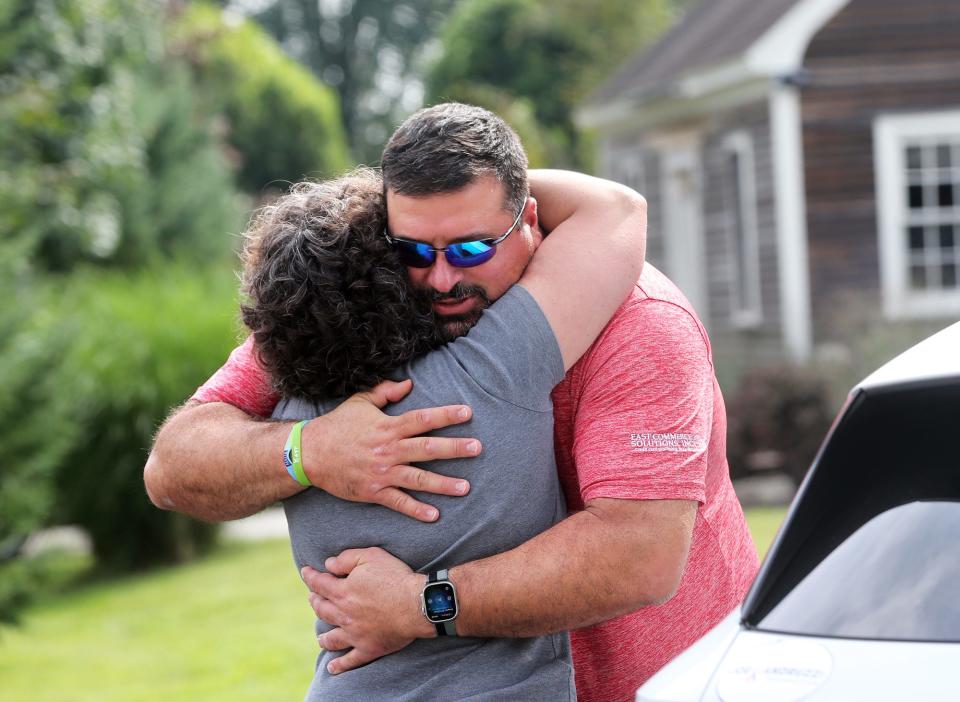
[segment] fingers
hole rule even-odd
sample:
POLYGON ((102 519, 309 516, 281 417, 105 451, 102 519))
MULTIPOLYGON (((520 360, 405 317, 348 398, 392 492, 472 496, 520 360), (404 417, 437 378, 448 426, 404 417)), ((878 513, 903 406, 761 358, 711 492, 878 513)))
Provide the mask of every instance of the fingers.
MULTIPOLYGON (((383 549, 376 547, 359 549, 348 549, 342 552, 337 556, 326 559, 324 566, 329 572, 336 576, 344 577, 348 575, 359 565, 364 561, 368 561, 379 556, 384 553, 383 549)), ((333 579, 338 582, 338 577, 333 579)))
POLYGON ((396 463, 413 463, 431 460, 470 457, 478 455, 482 449, 482 445, 478 440, 470 438, 453 438, 429 436, 403 439, 397 442, 396 452, 392 456, 396 463))
POLYGON ((408 394, 412 388, 412 381, 408 379, 400 382, 390 381, 383 381, 365 393, 359 393, 358 396, 364 397, 376 406, 381 409, 390 403, 397 402, 408 394))
POLYGON ((462 496, 469 491, 470 486, 468 480, 441 475, 418 468, 405 465, 391 467, 388 475, 388 479, 392 486, 424 492, 454 496, 462 496))
POLYGON ((341 627, 349 624, 348 618, 332 603, 326 599, 312 594, 309 599, 310 604, 317 618, 329 625, 337 627, 341 627))
POLYGON ((435 522, 439 517, 439 511, 434 507, 422 502, 418 501, 408 494, 397 488, 390 487, 381 489, 373 496, 372 501, 399 513, 423 522, 435 522))
POLYGON ((411 410, 395 418, 397 432, 402 436, 407 438, 417 436, 432 430, 465 422, 471 418, 472 412, 470 406, 460 405, 451 405, 442 407, 411 410))
POLYGON ((336 576, 329 573, 323 573, 307 566, 301 569, 301 576, 310 591, 324 598, 331 598, 335 596, 339 593, 339 580, 336 576))
POLYGON ((463 496, 470 490, 470 483, 463 479, 444 476, 407 465, 398 465, 389 469, 387 479, 391 486, 379 489, 370 499, 375 503, 423 522, 433 522, 439 518, 439 511, 434 507, 418 500, 399 488, 452 496, 463 496))
POLYGON ((353 649, 346 654, 331 661, 327 667, 328 672, 334 675, 363 666, 382 656, 368 652, 364 652, 357 649, 353 649))
POLYGON ((333 651, 343 650, 351 647, 352 644, 348 641, 346 634, 343 629, 338 627, 317 636, 317 640, 319 645, 326 650, 333 651))

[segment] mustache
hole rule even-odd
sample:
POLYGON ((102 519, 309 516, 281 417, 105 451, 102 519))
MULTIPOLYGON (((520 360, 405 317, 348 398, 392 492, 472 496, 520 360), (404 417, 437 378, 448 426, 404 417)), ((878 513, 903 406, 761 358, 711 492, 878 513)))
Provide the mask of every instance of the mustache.
POLYGON ((430 290, 424 291, 426 298, 431 302, 455 301, 463 299, 474 295, 489 305, 490 300, 484 288, 476 285, 466 285, 462 283, 457 283, 452 289, 444 293, 434 290, 430 290))

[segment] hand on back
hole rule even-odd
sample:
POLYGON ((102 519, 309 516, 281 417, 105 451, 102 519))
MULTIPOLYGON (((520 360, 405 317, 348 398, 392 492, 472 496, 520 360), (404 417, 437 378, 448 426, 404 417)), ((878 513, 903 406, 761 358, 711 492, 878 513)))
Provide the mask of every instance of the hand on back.
POLYGON ((304 469, 312 484, 341 499, 378 504, 424 522, 434 521, 440 516, 436 508, 415 499, 407 490, 462 497, 469 491, 467 480, 444 476, 409 465, 423 461, 477 456, 482 448, 477 439, 422 436, 432 430, 469 421, 471 414, 470 407, 458 405, 415 410, 393 417, 381 411, 387 404, 399 401, 411 391, 412 381, 400 382, 384 381, 369 391, 355 394, 330 413, 313 420, 304 427, 302 435, 304 469))

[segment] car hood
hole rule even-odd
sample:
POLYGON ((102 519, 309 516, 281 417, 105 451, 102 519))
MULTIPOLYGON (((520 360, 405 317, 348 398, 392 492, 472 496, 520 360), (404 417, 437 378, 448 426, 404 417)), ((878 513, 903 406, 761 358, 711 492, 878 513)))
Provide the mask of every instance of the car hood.
POLYGON ((796 700, 847 702, 858 699, 876 702, 915 700, 952 702, 958 699, 957 671, 960 666, 960 644, 855 640, 788 635, 746 630, 739 623, 739 608, 705 636, 658 673, 636 693, 636 702, 792 702, 796 700))

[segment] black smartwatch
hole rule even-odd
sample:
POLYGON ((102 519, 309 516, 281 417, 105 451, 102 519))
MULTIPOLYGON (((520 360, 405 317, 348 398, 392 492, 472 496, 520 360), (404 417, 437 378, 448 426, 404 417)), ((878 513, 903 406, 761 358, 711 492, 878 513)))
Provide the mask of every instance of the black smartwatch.
POLYGON ((426 619, 435 625, 438 636, 456 636, 454 621, 459 612, 459 607, 454 586, 450 581, 448 571, 445 569, 429 573, 427 582, 421 594, 421 609, 426 619))

